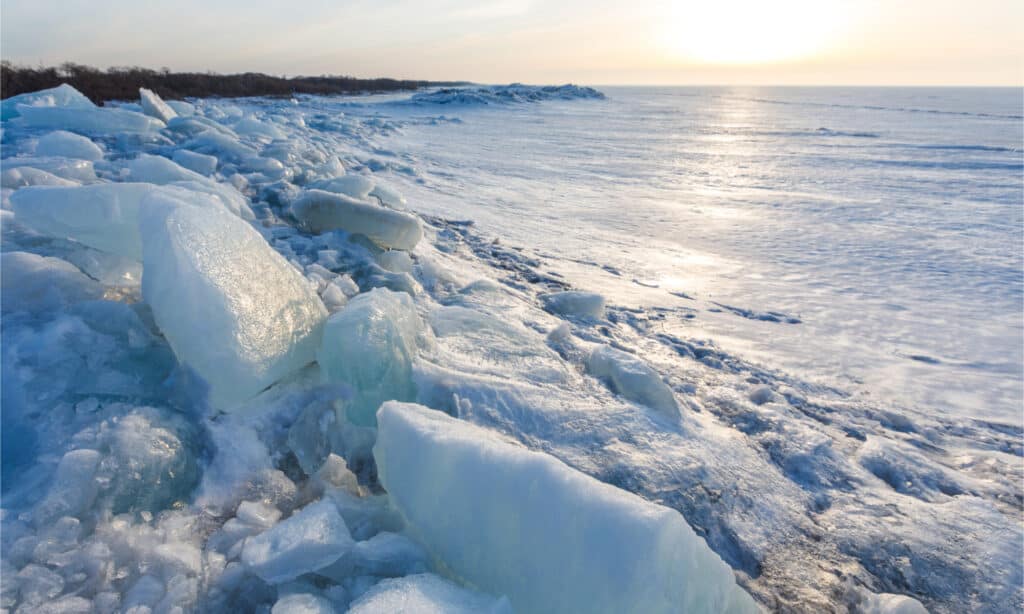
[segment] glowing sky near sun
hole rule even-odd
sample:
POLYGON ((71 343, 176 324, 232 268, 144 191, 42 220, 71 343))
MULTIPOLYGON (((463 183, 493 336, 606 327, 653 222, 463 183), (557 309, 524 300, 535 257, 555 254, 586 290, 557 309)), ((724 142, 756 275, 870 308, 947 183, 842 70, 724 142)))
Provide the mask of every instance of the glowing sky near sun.
POLYGON ((820 0, 606 1, 478 0, 413 1, 409 0, 293 0, 286 2, 227 0, 179 0, 175 2, 140 2, 136 0, 4 0, 0 12, 0 55, 7 60, 31 64, 70 61, 100 66, 129 65, 226 72, 252 70, 280 74, 343 74, 433 79, 465 79, 483 82, 577 82, 595 84, 904 84, 1021 85, 1024 81, 1024 1, 1018 0, 820 0))

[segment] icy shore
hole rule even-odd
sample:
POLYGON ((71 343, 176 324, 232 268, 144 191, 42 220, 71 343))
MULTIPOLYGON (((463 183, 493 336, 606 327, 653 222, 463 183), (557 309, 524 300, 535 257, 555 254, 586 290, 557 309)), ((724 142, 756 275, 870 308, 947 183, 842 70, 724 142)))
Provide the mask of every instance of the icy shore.
MULTIPOLYGON (((541 272, 533 256, 476 234, 469 223, 422 215, 389 182, 389 177, 415 178, 418 170, 380 148, 375 139, 401 128, 379 117, 270 100, 164 102, 150 92, 117 108, 96 107, 64 87, 3 104, 3 491, 0 607, 15 611, 514 612, 821 610, 921 612, 913 593, 939 612, 965 607, 991 611, 1020 599, 1020 530, 1004 511, 1019 506, 1019 494, 976 459, 977 475, 936 466, 910 438, 929 429, 850 404, 847 419, 818 420, 845 438, 796 417, 832 413, 794 380, 759 370, 709 346, 645 336, 647 315, 626 311, 541 272), (868 421, 889 420, 909 441, 864 435, 868 421), (892 493, 862 492, 859 484, 889 483, 892 493), (664 365, 682 359, 688 381, 664 365)), ((513 87, 416 95, 409 107, 601 98, 593 89, 513 87)), ((989 456, 1020 443, 995 429, 986 433, 989 456)))

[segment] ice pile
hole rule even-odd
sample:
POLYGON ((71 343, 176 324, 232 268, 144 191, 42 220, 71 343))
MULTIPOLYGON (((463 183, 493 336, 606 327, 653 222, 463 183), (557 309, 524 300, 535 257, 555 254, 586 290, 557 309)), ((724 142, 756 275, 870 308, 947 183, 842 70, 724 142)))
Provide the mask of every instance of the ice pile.
MULTIPOLYGON (((467 225, 413 213, 388 176, 412 183, 418 171, 377 141, 401 124, 370 112, 361 117, 331 99, 168 102, 144 89, 138 102, 99 107, 64 86, 4 102, 2 231, 3 491, 0 609, 15 611, 175 612, 186 611, 341 612, 754 611, 757 605, 742 587, 760 587, 755 559, 733 529, 784 534, 774 520, 789 508, 763 515, 737 483, 762 468, 763 457, 798 450, 828 458, 827 446, 804 445, 803 432, 751 451, 692 400, 693 385, 619 338, 630 316, 598 295, 541 283, 528 258, 496 242, 475 240, 467 225)), ((861 451, 858 479, 903 479, 907 495, 944 501, 952 490, 984 489, 986 484, 925 471, 906 446, 876 445, 861 451)), ((589 88, 516 86, 425 94, 417 102, 520 102, 600 96, 589 88)), ((742 381, 743 394, 728 398, 735 410, 778 412, 785 395, 759 381, 742 381)), ((866 593, 857 602, 879 610, 914 606, 907 598, 866 593)), ((991 519, 983 507, 962 506, 966 513, 991 519)), ((782 477, 771 485, 797 500, 782 477)))
POLYGON ((560 86, 534 86, 519 84, 512 84, 504 86, 444 88, 429 92, 413 94, 409 102, 416 104, 469 105, 511 104, 516 103, 538 102, 548 100, 601 99, 606 97, 599 91, 589 87, 567 84, 560 86))

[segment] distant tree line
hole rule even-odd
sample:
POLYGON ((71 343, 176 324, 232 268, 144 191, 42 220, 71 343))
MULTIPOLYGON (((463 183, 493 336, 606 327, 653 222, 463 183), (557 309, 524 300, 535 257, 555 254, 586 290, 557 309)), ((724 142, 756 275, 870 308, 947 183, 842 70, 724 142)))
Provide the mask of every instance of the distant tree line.
POLYGON ((290 96, 294 94, 334 95, 367 92, 383 92, 416 89, 420 87, 461 85, 465 82, 436 82, 382 78, 362 79, 347 76, 291 77, 277 77, 260 73, 248 73, 224 75, 211 72, 201 73, 186 73, 172 72, 168 69, 155 70, 138 67, 112 67, 105 70, 73 63, 66 63, 56 67, 32 67, 15 65, 4 60, 0 65, 0 98, 51 88, 66 82, 97 104, 110 100, 129 100, 137 98, 140 86, 152 90, 165 99, 179 99, 190 97, 290 96))

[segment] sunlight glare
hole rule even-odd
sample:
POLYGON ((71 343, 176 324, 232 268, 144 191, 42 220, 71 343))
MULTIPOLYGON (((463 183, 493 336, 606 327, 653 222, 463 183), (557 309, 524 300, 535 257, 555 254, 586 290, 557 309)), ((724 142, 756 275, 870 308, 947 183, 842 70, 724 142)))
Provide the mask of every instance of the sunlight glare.
POLYGON ((673 2, 670 18, 662 28, 660 37, 663 48, 678 59, 705 64, 758 64, 782 62, 808 58, 827 50, 836 41, 840 25, 845 21, 841 2, 803 0, 778 0, 769 2, 754 0, 718 0, 714 2, 673 2))

